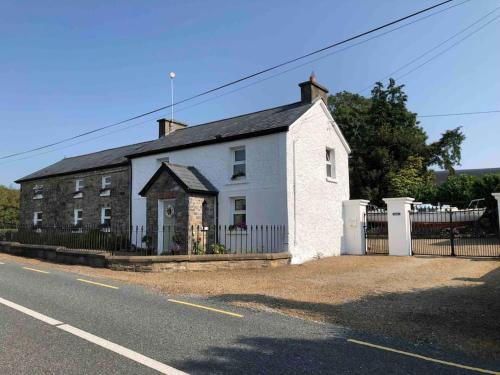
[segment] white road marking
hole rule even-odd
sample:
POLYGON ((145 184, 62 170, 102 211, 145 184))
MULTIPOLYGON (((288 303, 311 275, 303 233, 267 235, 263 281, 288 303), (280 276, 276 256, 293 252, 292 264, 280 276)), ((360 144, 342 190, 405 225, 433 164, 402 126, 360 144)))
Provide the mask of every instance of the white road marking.
POLYGON ((0 261, 0 265, 5 265, 5 263, 1 262, 0 261))
POLYGON ((54 326, 66 332, 74 335, 87 341, 107 349, 161 373, 169 375, 186 375, 188 374, 153 359, 114 343, 72 326, 59 321, 37 312, 0 297, 0 303, 50 325, 54 326))
POLYGON ((119 287, 109 285, 101 283, 79 278, 79 279, 76 280, 86 283, 91 284, 108 288, 115 289, 119 289, 119 287))
POLYGON ((63 323, 59 321, 32 310, 22 306, 10 301, 4 299, 0 297, 0 303, 11 308, 30 316, 43 322, 53 326, 63 324, 63 323))

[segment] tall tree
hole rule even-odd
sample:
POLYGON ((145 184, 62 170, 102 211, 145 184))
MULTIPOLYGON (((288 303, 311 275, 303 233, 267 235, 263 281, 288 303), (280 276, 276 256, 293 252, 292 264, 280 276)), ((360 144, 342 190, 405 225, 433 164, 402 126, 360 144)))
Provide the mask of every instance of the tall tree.
POLYGON ((350 164, 351 197, 368 199, 376 203, 388 196, 391 186, 395 187, 396 182, 392 181, 403 168, 408 168, 409 158, 419 158, 421 167, 421 173, 425 173, 430 165, 436 164, 450 170, 460 162, 460 148, 464 138, 460 128, 447 131, 438 142, 427 144, 427 135, 417 120, 417 115, 409 111, 406 106, 408 98, 403 89, 405 85, 399 85, 391 78, 386 88, 380 81, 376 83, 369 98, 344 91, 329 97, 329 106, 330 110, 350 145, 352 149, 350 164))

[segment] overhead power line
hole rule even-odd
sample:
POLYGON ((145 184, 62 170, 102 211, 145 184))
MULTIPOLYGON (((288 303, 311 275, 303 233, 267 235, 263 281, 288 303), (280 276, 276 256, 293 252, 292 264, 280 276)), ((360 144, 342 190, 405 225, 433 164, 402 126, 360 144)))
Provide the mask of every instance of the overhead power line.
MULTIPOLYGON (((454 34, 431 48, 427 50, 422 54, 411 60, 385 76, 377 81, 381 82, 389 78, 394 77, 396 73, 400 72, 400 71, 416 62, 440 47, 444 45, 461 34, 462 34, 494 13, 498 11, 500 7, 497 7, 463 29, 454 34)), ((398 79, 411 73, 432 60, 436 58, 448 50, 452 48, 466 39, 473 34, 477 32, 495 20, 495 18, 478 29, 457 42, 442 52, 436 55, 423 64, 408 72, 403 75, 398 77, 398 79)), ((356 92, 361 93, 373 88, 373 85, 370 85, 356 92)))
MULTIPOLYGON (((445 4, 453 2, 455 0, 447 0, 415 12, 364 32, 358 34, 338 42, 329 45, 311 52, 286 61, 235 80, 200 93, 179 101, 173 104, 178 105, 186 102, 217 91, 250 79, 312 56, 333 48, 347 43, 399 23, 403 21, 424 13, 428 12, 445 4)), ((88 135, 135 120, 142 117, 170 108, 172 105, 167 105, 129 118, 109 125, 98 128, 70 137, 42 146, 37 147, 32 149, 3 156, 0 159, 5 159, 40 150, 47 148, 88 135)))
POLYGON ((491 114, 494 113, 500 113, 500 110, 493 110, 489 111, 481 111, 471 112, 453 113, 439 114, 421 115, 416 116, 422 118, 439 117, 462 116, 469 115, 491 114))

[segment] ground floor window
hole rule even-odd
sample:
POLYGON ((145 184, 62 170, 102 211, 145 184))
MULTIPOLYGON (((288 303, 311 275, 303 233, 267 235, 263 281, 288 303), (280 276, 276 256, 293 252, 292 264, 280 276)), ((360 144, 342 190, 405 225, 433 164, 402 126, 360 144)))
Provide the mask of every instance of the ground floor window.
POLYGON ((43 212, 39 211, 38 212, 34 212, 33 223, 36 226, 40 226, 42 225, 43 217, 43 212))
POLYGON ((101 210, 101 225, 105 227, 110 227, 111 225, 111 216, 112 212, 110 207, 102 207, 101 210))
POLYGON ((74 225, 77 226, 81 225, 83 221, 83 210, 81 209, 75 209, 74 212, 74 225))
POLYGON ((245 227, 246 225, 246 199, 247 198, 243 197, 232 198, 232 216, 233 222, 232 224, 237 227, 245 227))

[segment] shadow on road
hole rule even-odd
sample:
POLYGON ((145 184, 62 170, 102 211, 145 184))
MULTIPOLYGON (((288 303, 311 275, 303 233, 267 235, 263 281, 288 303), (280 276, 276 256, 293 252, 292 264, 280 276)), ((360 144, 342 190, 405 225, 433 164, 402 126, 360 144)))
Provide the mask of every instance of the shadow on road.
POLYGON ((381 294, 342 304, 332 304, 298 301, 257 294, 230 294, 216 297, 216 299, 245 306, 279 310, 300 317, 306 317, 344 326, 363 332, 391 337, 409 342, 414 345, 424 348, 429 346, 498 361, 500 360, 500 267, 476 279, 454 279, 470 282, 470 285, 451 286, 428 289, 416 289, 409 292, 381 294))

